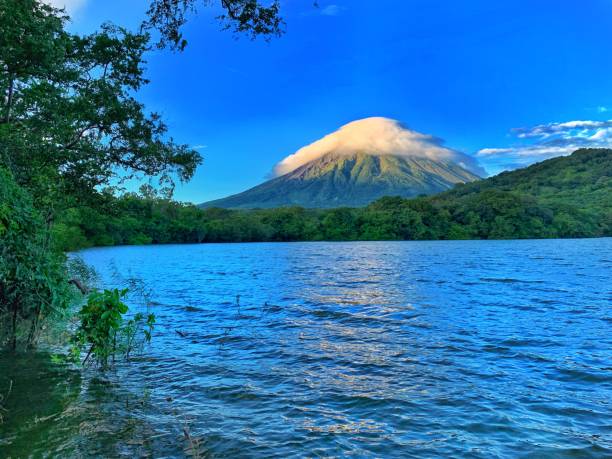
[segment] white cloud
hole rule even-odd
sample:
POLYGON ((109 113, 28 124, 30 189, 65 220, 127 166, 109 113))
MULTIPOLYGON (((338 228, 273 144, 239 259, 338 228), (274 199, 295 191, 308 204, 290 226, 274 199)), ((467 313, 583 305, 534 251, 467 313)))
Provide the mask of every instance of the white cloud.
POLYGON ((274 174, 278 176, 288 173, 311 161, 330 153, 350 155, 359 152, 382 155, 390 155, 414 157, 422 157, 438 160, 445 160, 455 162, 482 176, 484 172, 472 157, 444 146, 441 139, 408 129, 396 120, 380 117, 372 117, 348 123, 336 131, 302 148, 295 153, 287 157, 277 164, 274 169, 274 174))
POLYGON ((77 13, 87 2, 87 0, 42 0, 46 3, 56 8, 65 9, 69 15, 73 15, 77 13))
POLYGON ((340 6, 335 4, 331 4, 321 9, 321 15, 328 16, 336 16, 340 14, 342 12, 343 8, 340 6))
POLYGON ((539 125, 529 128, 518 128, 511 131, 521 140, 518 144, 510 147, 496 148, 484 148, 478 151, 476 156, 486 158, 488 166, 490 161, 496 169, 512 168, 521 165, 526 165, 552 157, 568 155, 581 148, 612 148, 612 120, 597 121, 589 120, 576 120, 564 122, 539 125))
POLYGON ((608 127, 609 128, 604 128, 597 130, 593 133, 590 135, 589 140, 595 142, 606 141, 606 139, 612 138, 612 128, 608 127))
POLYGON ((482 149, 477 152, 477 156, 482 157, 499 155, 503 155, 521 157, 533 157, 536 159, 543 156, 550 157, 570 154, 577 149, 581 148, 580 146, 573 144, 569 144, 564 146, 533 145, 513 148, 488 148, 482 149))
POLYGON ((529 128, 516 128, 512 130, 519 138, 531 138, 548 137, 560 134, 564 134, 570 136, 574 136, 577 130, 589 130, 610 127, 612 127, 612 120, 606 121, 577 120, 559 123, 552 123, 540 125, 529 128))
POLYGON ((477 153, 478 156, 486 156, 510 153, 514 151, 514 149, 510 148, 486 148, 479 150, 477 153))

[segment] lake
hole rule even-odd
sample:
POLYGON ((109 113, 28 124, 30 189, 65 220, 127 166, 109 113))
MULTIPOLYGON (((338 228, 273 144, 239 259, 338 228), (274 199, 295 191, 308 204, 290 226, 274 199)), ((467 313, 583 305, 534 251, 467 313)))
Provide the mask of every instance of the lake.
MULTIPOLYGON (((4 361, 5 375, 17 380, 12 393, 16 411, 0 429, 0 456, 32 454, 179 457, 198 451, 202 457, 530 457, 604 457, 612 454, 612 239, 576 240, 301 243, 183 245, 99 248, 83 251, 80 255, 99 272, 103 284, 114 286, 139 279, 158 322, 151 345, 133 363, 103 374, 49 365, 36 356, 27 361, 4 361)), ((133 309, 144 308, 143 301, 133 299, 133 309)))

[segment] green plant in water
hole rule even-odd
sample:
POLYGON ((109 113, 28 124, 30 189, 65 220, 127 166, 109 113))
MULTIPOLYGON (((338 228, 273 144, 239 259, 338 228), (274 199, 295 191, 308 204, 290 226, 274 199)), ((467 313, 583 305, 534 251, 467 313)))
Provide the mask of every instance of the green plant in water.
POLYGON ((86 355, 83 361, 83 365, 91 360, 103 367, 108 366, 110 360, 114 361, 117 356, 122 356, 127 359, 133 351, 151 340, 152 332, 155 322, 155 315, 138 313, 126 322, 125 315, 128 311, 128 306, 123 302, 123 298, 128 294, 128 289, 95 291, 90 294, 86 303, 81 309, 79 313, 80 324, 74 335, 72 353, 75 360, 79 358, 82 352, 86 349, 86 355), (140 339, 140 332, 144 335, 140 339))

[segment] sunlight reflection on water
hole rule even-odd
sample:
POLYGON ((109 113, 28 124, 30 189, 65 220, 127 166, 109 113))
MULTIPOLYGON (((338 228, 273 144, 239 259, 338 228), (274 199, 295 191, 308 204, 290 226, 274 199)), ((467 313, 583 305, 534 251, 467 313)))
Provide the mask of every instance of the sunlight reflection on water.
MULTIPOLYGON (((118 370, 122 390, 148 391, 150 399, 138 412, 138 419, 150 430, 148 443, 127 448, 137 453, 147 446, 158 455, 182 456, 180 422, 188 418, 191 431, 201 439, 204 451, 216 456, 249 457, 331 456, 345 455, 394 457, 517 456, 532 453, 539 457, 601 456, 612 453, 612 336, 609 329, 612 322, 612 239, 589 240, 254 244, 106 248, 87 250, 82 255, 111 284, 114 270, 143 279, 153 290, 154 307, 159 323, 152 346, 134 368, 118 370)), ((105 402, 117 412, 124 394, 105 402)), ((66 428, 64 443, 74 441, 66 428)))

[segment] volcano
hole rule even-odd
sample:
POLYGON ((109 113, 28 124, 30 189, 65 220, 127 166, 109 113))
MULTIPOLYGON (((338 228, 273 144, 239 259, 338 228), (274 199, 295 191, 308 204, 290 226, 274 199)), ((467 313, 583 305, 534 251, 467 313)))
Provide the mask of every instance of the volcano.
POLYGON ((396 121, 385 118, 369 118, 348 124, 337 131, 307 146, 280 162, 275 169, 276 177, 241 193, 202 204, 201 207, 216 207, 238 209, 245 209, 299 206, 310 208, 353 207, 364 206, 384 196, 412 197, 433 194, 447 190, 458 184, 478 180, 480 171, 471 157, 445 147, 439 139, 407 129, 396 121))

